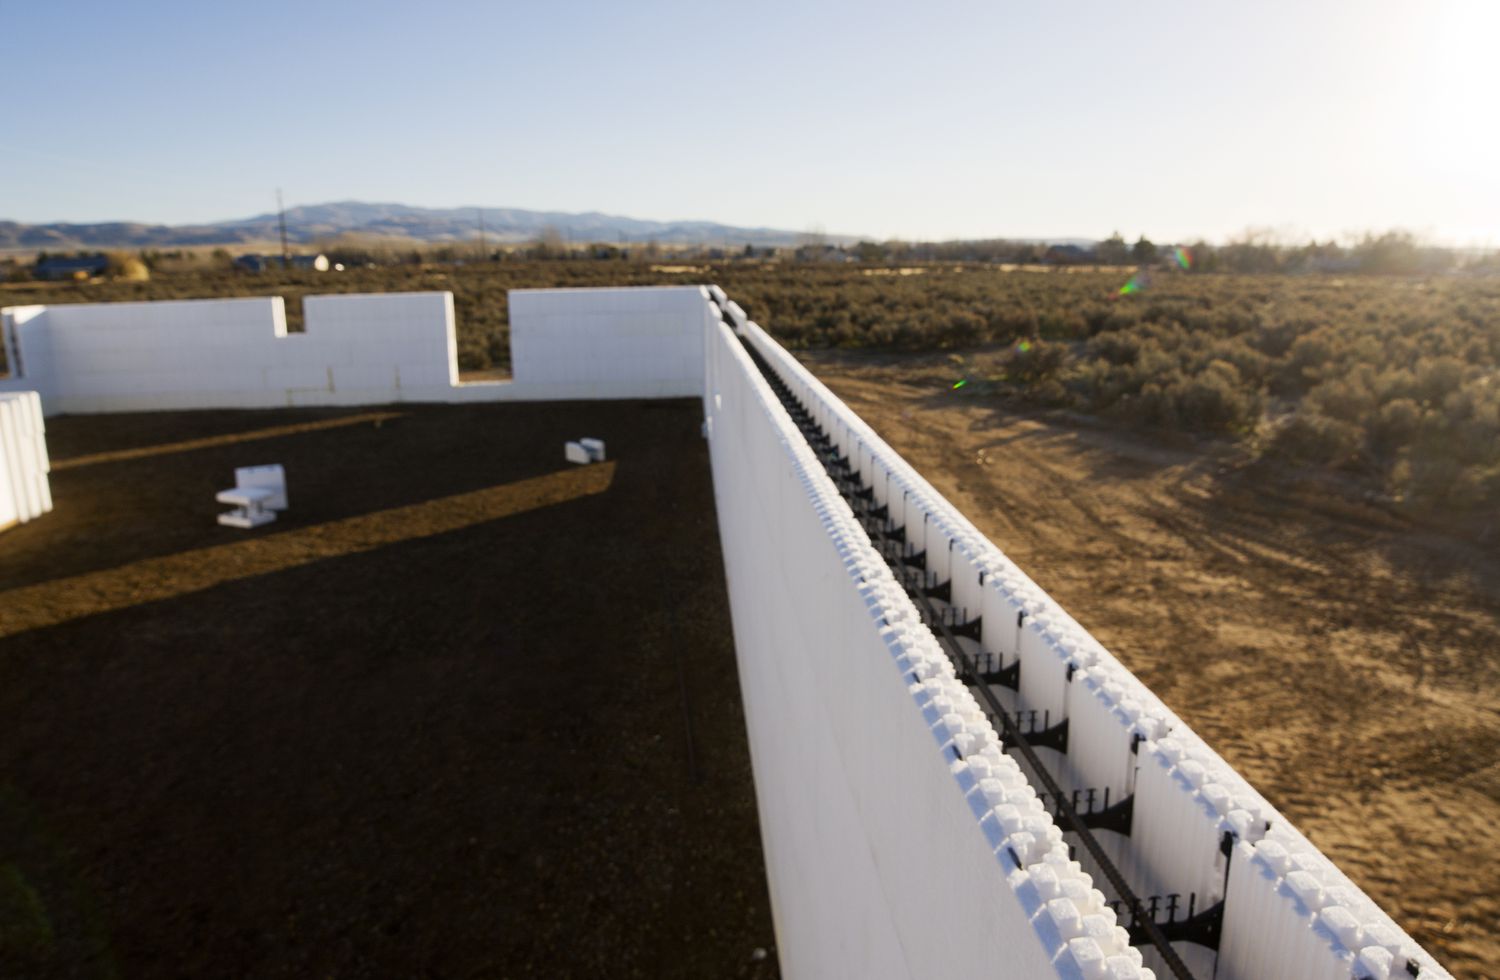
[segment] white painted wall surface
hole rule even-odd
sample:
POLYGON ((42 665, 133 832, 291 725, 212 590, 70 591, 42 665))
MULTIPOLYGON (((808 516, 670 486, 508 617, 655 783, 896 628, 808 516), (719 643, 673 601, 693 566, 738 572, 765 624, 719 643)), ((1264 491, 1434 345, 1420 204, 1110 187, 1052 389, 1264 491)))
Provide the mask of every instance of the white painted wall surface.
POLYGON ((33 519, 51 510, 53 506, 48 478, 49 466, 40 398, 35 392, 0 392, 0 531, 33 519))

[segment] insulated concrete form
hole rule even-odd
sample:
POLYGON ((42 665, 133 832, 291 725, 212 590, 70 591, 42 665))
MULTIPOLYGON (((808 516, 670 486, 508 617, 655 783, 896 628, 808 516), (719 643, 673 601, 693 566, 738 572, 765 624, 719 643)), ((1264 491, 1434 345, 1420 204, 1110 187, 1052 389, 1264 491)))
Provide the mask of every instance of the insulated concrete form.
POLYGON ((34 391, 0 393, 0 531, 33 519, 51 510, 52 504, 48 475, 50 469, 45 439, 41 401, 34 391))
POLYGON ((705 290, 695 286, 612 290, 529 290, 510 293, 513 380, 461 384, 457 374, 453 294, 442 292, 310 296, 304 299, 304 333, 288 333, 281 297, 19 307, 0 310, 0 320, 13 377, 0 381, 0 390, 37 390, 47 414, 164 410, 494 400, 544 400, 691 396, 701 394, 705 290))
POLYGON ((512 290, 509 295, 511 352, 517 397, 535 400, 678 397, 702 395, 703 347, 707 326, 704 288, 692 286, 607 289, 512 290))
POLYGON ((305 333, 288 334, 282 298, 62 305, 4 310, 4 330, 16 379, 0 386, 25 384, 39 391, 47 414, 315 405, 347 405, 445 399, 455 383, 453 310, 451 293, 420 293, 307 297, 305 301, 305 333))
MULTIPOLYGON (((1449 975, 1238 774, 845 405, 754 323, 729 310, 726 316, 818 422, 918 551, 924 549, 936 582, 947 582, 963 620, 982 613, 980 649, 997 666, 1020 662, 1019 709, 1043 711, 1070 726, 1066 753, 1046 751, 1066 789, 1086 787, 1134 796, 1131 834, 1097 833, 1138 895, 1195 895, 1199 911, 1223 900, 1222 932, 1218 952, 1190 943, 1173 943, 1195 976, 1220 978, 1441 978, 1449 975)), ((1087 943, 1096 935, 1110 936, 1102 919, 1089 924, 1089 902, 1075 897, 1073 910, 1046 900, 1087 888, 1089 866, 1068 865, 1071 888, 1058 875, 1056 827, 1033 811, 1030 821, 1009 797, 1027 798, 1030 786, 999 789, 981 780, 972 828, 947 827, 928 815, 904 855, 926 848, 931 835, 979 833, 1021 857, 1022 872, 1006 869, 1010 881, 1026 874, 1043 905, 1033 919, 1035 941, 1052 950, 1057 936, 1070 941, 1051 962, 1058 976, 1124 976, 1133 968, 1111 963, 1087 943)), ((809 631, 816 641, 796 653, 805 662, 840 658, 849 639, 818 634, 817 609, 851 586, 830 577, 821 586, 805 585, 804 606, 772 642, 741 632, 740 619, 787 613, 745 593, 732 566, 729 581, 742 675, 753 675, 760 660, 775 660, 787 636, 809 631)), ((965 765, 976 778, 994 764, 983 760, 994 731, 947 682, 953 750, 962 762, 939 758, 961 776, 965 765)), ((774 753, 759 750, 755 727, 799 717, 750 700, 755 679, 744 680, 758 788, 772 769, 801 772, 805 744, 774 753)), ((935 865, 930 902, 914 915, 933 931, 970 900, 935 865)), ((805 902, 796 889, 776 888, 777 874, 791 874, 777 855, 793 846, 768 839, 778 832, 793 840, 811 835, 805 825, 779 826, 772 815, 764 825, 774 901, 805 902)), ((986 908, 990 928, 1007 934, 1011 950, 1027 946, 1016 927, 1016 905, 1000 901, 986 908)), ((728 562, 734 523, 744 520, 768 533, 768 515, 735 513, 732 497, 720 496, 720 525, 728 562)), ((819 684, 820 709, 829 717, 846 697, 836 677, 819 684)), ((850 886, 845 899, 878 904, 888 900, 850 886)), ((891 773, 844 767, 847 778, 886 779, 891 773)), ((1010 971, 1006 959, 993 959, 987 975, 1046 975, 1010 971)), ((910 975, 981 975, 932 968, 925 962, 910 975)), ((796 963, 793 948, 789 975, 825 975, 796 963)), ((1033 892, 1017 887, 1014 899, 1028 912, 1033 892)), ((875 698, 862 686, 856 702, 875 711, 875 698)), ((1161 960, 1148 946, 1144 964, 1163 973, 1161 960)), ((861 721, 856 731, 871 735, 882 722, 861 721)), ((720 417, 711 427, 715 439, 731 425, 720 417)), ((817 847, 808 844, 797 857, 811 861, 817 847)))
MULTIPOLYGON (((780 960, 786 977, 993 977, 1003 963, 1012 976, 1086 975, 1056 963, 1070 948, 1047 895, 1001 844, 1016 847, 1054 872, 1048 882, 1077 881, 1082 905, 1067 904, 1067 923, 1101 912, 1016 765, 1001 753, 992 732, 983 740, 975 702, 957 681, 906 597, 738 341, 722 323, 708 336, 706 406, 717 505, 780 960), (1012 802, 1019 824, 1014 834, 977 816, 991 802, 1012 802)), ((1103 915, 1095 923, 1124 978, 1138 961, 1103 915)))

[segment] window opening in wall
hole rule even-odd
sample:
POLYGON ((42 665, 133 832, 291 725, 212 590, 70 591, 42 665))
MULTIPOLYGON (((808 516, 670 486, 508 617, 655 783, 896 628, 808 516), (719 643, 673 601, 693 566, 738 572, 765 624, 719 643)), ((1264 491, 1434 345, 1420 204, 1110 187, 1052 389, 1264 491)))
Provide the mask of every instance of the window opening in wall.
POLYGON ((283 299, 286 330, 288 334, 301 333, 306 333, 304 303, 304 292, 282 290, 279 294, 283 299))
POLYGON ((454 289, 455 318, 457 326, 456 347, 457 364, 460 383, 500 382, 514 380, 508 304, 505 292, 496 295, 480 290, 470 292, 454 289))
POLYGON ((22 376, 22 370, 20 362, 19 350, 14 350, 13 331, 7 326, 0 326, 0 379, 7 379, 22 376))

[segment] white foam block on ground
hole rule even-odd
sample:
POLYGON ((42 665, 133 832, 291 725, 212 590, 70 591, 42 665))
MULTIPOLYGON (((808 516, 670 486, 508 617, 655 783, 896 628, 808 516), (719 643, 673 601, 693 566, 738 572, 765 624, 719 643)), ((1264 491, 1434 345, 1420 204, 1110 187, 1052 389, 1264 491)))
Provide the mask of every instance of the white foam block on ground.
POLYGON ((284 510, 289 508, 284 469, 279 463, 235 468, 236 489, 245 490, 255 489, 267 491, 260 502, 263 507, 274 510, 284 510))
POLYGON ((220 492, 216 496, 217 502, 243 507, 250 507, 255 506, 266 507, 275 495, 274 491, 268 488, 252 487, 238 487, 220 492))
POLYGON ((276 519, 274 512, 266 511, 247 511, 238 510, 218 515, 217 522, 221 525, 245 529, 257 527, 272 522, 276 519))
POLYGON ((580 464, 587 464, 592 462, 592 457, 588 451, 578 442, 570 441, 565 444, 565 459, 570 462, 580 464))

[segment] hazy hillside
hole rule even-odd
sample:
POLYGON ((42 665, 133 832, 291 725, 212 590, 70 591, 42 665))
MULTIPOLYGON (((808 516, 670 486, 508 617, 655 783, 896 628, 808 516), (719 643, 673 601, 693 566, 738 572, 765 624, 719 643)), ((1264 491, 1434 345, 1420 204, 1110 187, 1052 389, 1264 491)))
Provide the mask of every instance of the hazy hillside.
POLYGON ((220 225, 170 226, 128 222, 113 222, 93 224, 56 223, 32 225, 0 220, 0 249, 16 249, 65 250, 96 247, 159 247, 212 244, 230 244, 249 240, 250 236, 220 225))
MULTIPOLYGON (((510 208, 483 208, 485 235, 493 242, 532 241, 549 228, 572 242, 659 242, 664 244, 789 245, 801 239, 801 233, 784 229, 740 227, 705 221, 654 221, 598 213, 541 212, 510 208)), ((173 226, 128 222, 88 224, 55 223, 32 225, 0 220, 0 248, 68 249, 98 247, 160 247, 239 243, 275 239, 279 233, 276 213, 203 225, 173 226)), ((288 239, 300 244, 351 233, 428 242, 460 241, 477 237, 480 208, 429 209, 404 205, 348 201, 289 208, 286 213, 288 239)), ((852 241, 846 236, 826 236, 831 241, 852 241)))

